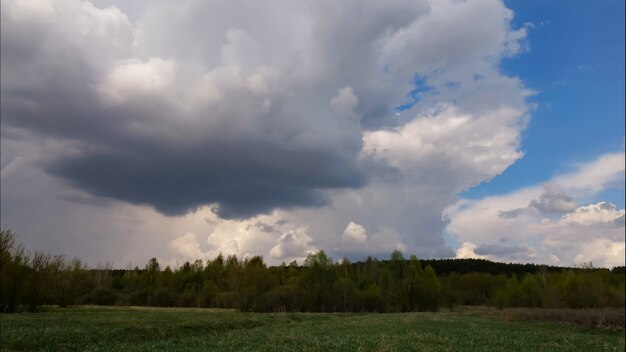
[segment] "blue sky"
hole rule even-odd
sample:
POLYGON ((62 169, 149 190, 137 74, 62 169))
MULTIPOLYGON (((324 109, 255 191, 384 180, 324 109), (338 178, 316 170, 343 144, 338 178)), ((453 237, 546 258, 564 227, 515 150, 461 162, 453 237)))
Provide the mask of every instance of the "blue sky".
MULTIPOLYGON (((533 1, 511 0, 504 3, 515 12, 513 24, 518 27, 531 22, 527 39, 529 50, 513 58, 504 60, 501 66, 505 74, 520 77, 527 86, 537 92, 530 100, 538 105, 523 136, 522 149, 526 155, 492 181, 480 185, 461 195, 470 199, 487 195, 504 193, 550 179, 554 175, 569 171, 575 165, 586 162, 601 154, 623 149, 624 128, 624 1, 603 0, 599 1, 533 1)), ((620 207, 624 207, 624 189, 611 189, 595 196, 599 199, 610 201, 620 207)))

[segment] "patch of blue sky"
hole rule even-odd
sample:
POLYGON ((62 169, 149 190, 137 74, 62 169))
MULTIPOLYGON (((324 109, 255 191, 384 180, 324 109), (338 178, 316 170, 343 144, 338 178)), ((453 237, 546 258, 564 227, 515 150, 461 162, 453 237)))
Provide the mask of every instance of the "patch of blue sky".
MULTIPOLYGON (((531 121, 522 138, 522 146, 525 156, 500 175, 461 194, 464 198, 481 198, 488 195, 505 193, 521 188, 550 180, 554 176, 567 171, 570 165, 591 161, 602 154, 624 149, 625 110, 624 106, 624 0, 540 0, 536 1, 510 0, 504 3, 515 12, 514 26, 518 27, 531 22, 528 34, 529 51, 504 61, 500 68, 507 75, 520 77, 525 85, 538 92, 529 100, 537 105, 537 110, 533 111, 531 121)), ((609 189, 602 194, 611 199, 615 205, 624 204, 624 190, 609 189)))
POLYGON ((427 81, 427 77, 418 75, 415 75, 412 83, 414 87, 406 96, 404 101, 393 109, 396 114, 400 114, 405 111, 411 108, 420 101, 422 96, 428 92, 432 91, 432 87, 428 86, 427 81))
POLYGON ((624 196, 624 189, 623 185, 620 187, 611 187, 606 189, 601 192, 585 198, 579 201, 583 205, 587 204, 591 204, 601 202, 608 202, 613 204, 620 209, 624 209, 625 205, 624 196))

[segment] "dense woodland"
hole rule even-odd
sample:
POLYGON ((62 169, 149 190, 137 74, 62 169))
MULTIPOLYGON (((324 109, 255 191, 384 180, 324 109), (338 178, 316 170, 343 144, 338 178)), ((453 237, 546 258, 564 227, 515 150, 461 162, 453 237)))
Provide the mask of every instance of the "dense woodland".
POLYGON ((598 269, 589 264, 576 269, 529 264, 507 264, 475 259, 421 260, 412 255, 408 260, 397 250, 386 260, 370 258, 363 262, 352 263, 346 258, 336 263, 322 251, 308 256, 303 264, 292 263, 268 267, 260 256, 242 258, 217 256, 214 260, 187 262, 178 268, 162 267, 154 257, 142 268, 123 270, 109 267, 88 268, 78 259, 67 260, 64 256, 53 256, 40 252, 29 253, 17 243, 14 233, 9 230, 2 230, 1 241, 0 281, 1 287, 0 312, 36 311, 45 305, 58 305, 62 307, 80 304, 235 308, 243 311, 272 312, 300 311, 307 312, 383 312, 436 311, 443 307, 453 309, 460 305, 486 305, 498 307, 577 308, 625 307, 625 268, 598 269))

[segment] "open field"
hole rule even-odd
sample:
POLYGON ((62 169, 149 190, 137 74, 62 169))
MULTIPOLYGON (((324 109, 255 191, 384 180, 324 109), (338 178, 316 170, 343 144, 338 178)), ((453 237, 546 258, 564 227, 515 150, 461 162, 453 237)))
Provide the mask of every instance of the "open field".
POLYGON ((117 307, 79 307, 66 309, 52 308, 45 312, 34 314, 25 313, 1 315, 1 346, 3 351, 329 351, 590 351, 624 351, 623 331, 598 328, 592 329, 550 322, 524 321, 511 321, 484 314, 436 313, 376 314, 311 314, 301 313, 267 314, 243 313, 227 310, 117 307))

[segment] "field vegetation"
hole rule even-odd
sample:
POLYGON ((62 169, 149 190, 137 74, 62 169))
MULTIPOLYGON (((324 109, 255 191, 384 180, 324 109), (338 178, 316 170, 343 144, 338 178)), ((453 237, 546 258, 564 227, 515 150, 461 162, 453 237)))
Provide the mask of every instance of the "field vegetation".
POLYGON ((0 346, 3 351, 487 351, 624 351, 624 338, 622 329, 588 328, 552 322, 506 320, 503 315, 508 309, 462 308, 455 312, 423 312, 380 314, 364 313, 243 313, 236 310, 188 308, 172 308, 83 306, 69 308, 47 307, 40 313, 0 314, 2 324, 0 346))

